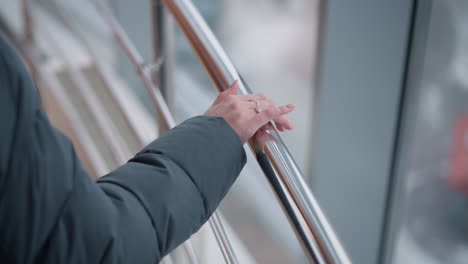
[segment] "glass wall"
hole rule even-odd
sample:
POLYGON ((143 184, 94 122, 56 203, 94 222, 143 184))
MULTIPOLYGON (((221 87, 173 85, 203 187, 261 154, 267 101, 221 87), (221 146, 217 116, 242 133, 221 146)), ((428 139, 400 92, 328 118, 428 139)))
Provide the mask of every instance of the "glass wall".
POLYGON ((450 263, 459 264, 468 262, 468 116, 468 2, 463 0, 451 1, 419 1, 418 7, 411 54, 407 91, 404 104, 403 121, 395 189, 393 190, 394 204, 392 214, 393 221, 388 235, 391 240, 389 252, 389 263, 450 263))

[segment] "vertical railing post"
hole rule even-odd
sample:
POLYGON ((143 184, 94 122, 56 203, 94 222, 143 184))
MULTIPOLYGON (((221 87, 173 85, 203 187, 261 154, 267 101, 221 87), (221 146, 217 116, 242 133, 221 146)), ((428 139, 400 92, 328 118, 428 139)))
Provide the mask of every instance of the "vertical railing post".
POLYGON ((156 85, 161 91, 170 109, 173 110, 174 104, 174 80, 173 76, 174 72, 175 56, 175 49, 173 44, 174 32, 174 27, 173 20, 167 13, 161 0, 151 0, 152 39, 153 53, 153 58, 155 62, 161 62, 157 70, 152 72, 152 78, 156 85))
MULTIPOLYGON (((255 155, 259 164, 270 183, 292 226, 312 263, 320 263, 347 264, 352 262, 347 253, 326 217, 324 212, 305 181, 301 171, 273 125, 269 124, 263 133, 259 133, 253 138, 249 140, 249 144, 255 155)), ((171 13, 189 41, 213 82, 220 92, 225 90, 233 81, 240 80, 240 94, 248 94, 250 91, 211 30, 193 4, 191 0, 163 0, 165 6, 171 13)))
MULTIPOLYGON (((173 78, 172 80, 174 57, 174 52, 171 48, 170 38, 172 34, 173 28, 171 25, 161 0, 151 0, 151 20, 153 55, 153 67, 149 69, 149 73, 155 86, 159 88, 167 104, 169 109, 173 111, 173 99, 173 78)), ((183 245, 184 250, 191 264, 198 264, 198 260, 197 258, 190 240, 187 240, 183 245)), ((167 131, 162 131, 163 127, 161 126, 160 131, 161 134, 167 131)))
MULTIPOLYGON (((151 0, 152 31, 153 47, 153 58, 157 65, 157 69, 151 73, 154 83, 161 91, 167 102, 169 109, 174 110, 174 86, 173 78, 175 58, 175 47, 173 41, 174 27, 172 18, 165 8, 162 0, 151 0)), ((210 226, 219 245, 226 263, 230 264, 234 264, 238 263, 237 258, 226 233, 218 213, 214 212, 213 216, 209 219, 210 226)), ((197 260, 190 242, 188 240, 184 245, 187 254, 192 263, 197 260)))

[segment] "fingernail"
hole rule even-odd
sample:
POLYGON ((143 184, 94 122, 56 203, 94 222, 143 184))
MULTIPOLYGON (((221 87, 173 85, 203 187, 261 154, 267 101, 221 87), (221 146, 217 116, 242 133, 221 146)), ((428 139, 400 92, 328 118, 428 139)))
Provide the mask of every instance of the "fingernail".
POLYGON ((287 107, 290 108, 295 108, 296 106, 296 104, 288 104, 287 107))

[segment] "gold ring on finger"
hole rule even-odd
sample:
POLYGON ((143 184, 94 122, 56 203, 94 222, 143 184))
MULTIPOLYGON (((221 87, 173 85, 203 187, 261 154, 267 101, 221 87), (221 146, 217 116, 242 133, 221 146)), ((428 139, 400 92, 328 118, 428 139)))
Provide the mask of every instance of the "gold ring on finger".
POLYGON ((250 102, 255 102, 255 106, 256 105, 254 109, 257 114, 258 114, 262 111, 261 110, 260 102, 256 100, 248 100, 249 102, 252 101, 250 102))

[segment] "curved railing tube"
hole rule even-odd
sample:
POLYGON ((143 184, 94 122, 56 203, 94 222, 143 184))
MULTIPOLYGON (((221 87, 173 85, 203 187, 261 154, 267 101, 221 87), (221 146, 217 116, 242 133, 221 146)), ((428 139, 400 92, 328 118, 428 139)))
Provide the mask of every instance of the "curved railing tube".
MULTIPOLYGON (((260 166, 268 179, 276 195, 287 215, 295 231, 312 262, 319 263, 351 263, 348 255, 315 198, 304 180, 301 172, 273 125, 269 124, 265 132, 250 140, 249 144, 256 156, 260 166)), ((245 94, 250 93, 250 91, 212 32, 190 0, 163 0, 164 4, 172 14, 192 46, 219 91, 225 90, 236 80, 240 80, 240 93, 245 94)))

